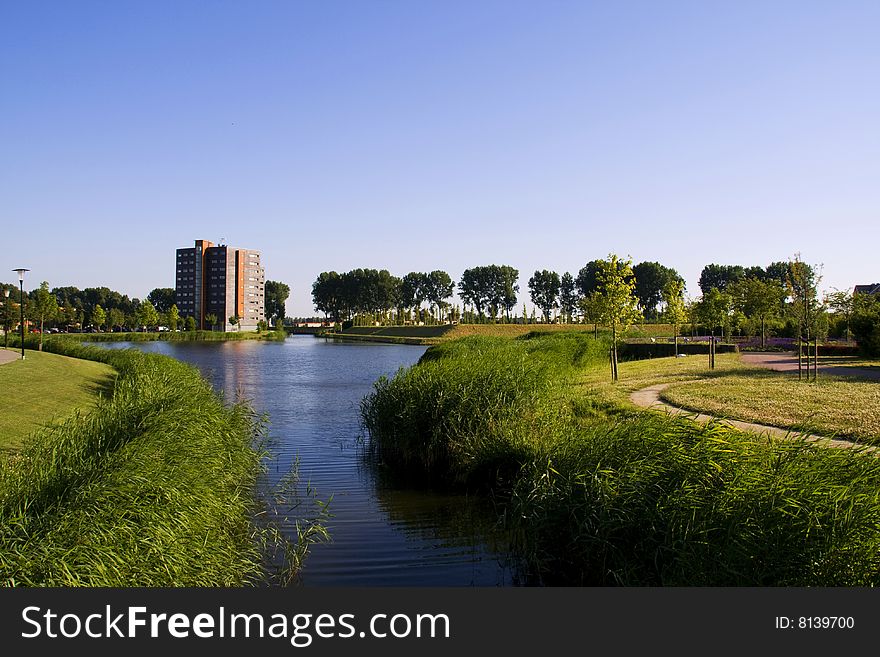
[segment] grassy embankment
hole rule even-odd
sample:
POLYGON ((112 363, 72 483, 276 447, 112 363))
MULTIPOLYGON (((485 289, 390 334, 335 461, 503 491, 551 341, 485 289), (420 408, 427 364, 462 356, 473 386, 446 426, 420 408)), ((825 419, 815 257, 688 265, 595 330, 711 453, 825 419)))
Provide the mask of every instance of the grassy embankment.
MULTIPOLYGON (((226 405, 194 368, 164 356, 83 346, 68 340, 49 340, 43 348, 112 366, 118 373, 110 396, 100 398, 91 413, 80 413, 35 435, 0 471, 0 584, 32 586, 238 586, 266 581, 265 549, 277 545, 277 535, 267 526, 256 526, 253 519, 265 509, 254 497, 254 486, 261 469, 261 454, 253 447, 262 430, 262 423, 245 404, 226 405)), ((293 567, 303 554, 304 545, 294 546, 293 567)))
POLYGON ((81 333, 46 336, 45 340, 65 339, 92 342, 124 342, 167 341, 224 341, 247 340, 278 340, 283 341, 287 337, 284 331, 243 331, 239 332, 207 331, 187 331, 104 333, 81 333))
MULTIPOLYGON (((714 424, 703 426, 682 419, 633 409, 626 404, 627 386, 607 385, 606 344, 583 335, 563 334, 515 340, 476 338, 447 343, 428 351, 420 364, 379 383, 362 408, 372 448, 385 465, 416 480, 490 493, 500 502, 504 521, 518 548, 541 580, 549 584, 633 585, 860 585, 880 583, 880 460, 853 450, 826 449, 803 441, 771 441, 714 424)), ((624 382, 635 372, 633 388, 656 379, 657 361, 625 363, 620 368, 624 382)), ((685 379, 706 371, 704 358, 666 359, 682 369, 673 375, 685 379)), ((718 358, 719 369, 736 370, 742 367, 732 355, 718 358)))
POLYGON ((48 353, 28 352, 26 360, 17 360, 0 366, 0 389, 6 391, 0 416, 0 451, 18 449, 27 435, 70 414, 76 409, 89 409, 96 403, 99 394, 109 394, 115 375, 113 368, 103 363, 82 360, 48 353))
MULTIPOLYGON (((461 338, 474 336, 515 338, 534 333, 567 333, 576 332, 591 334, 595 331, 593 325, 577 324, 456 324, 458 325, 353 327, 346 329, 343 333, 325 332, 319 336, 353 341, 382 342, 403 344, 434 345, 461 338)), ((645 324, 631 327, 624 336, 636 340, 660 336, 669 336, 673 334, 672 326, 668 324, 645 324)), ((600 327, 599 336, 610 335, 610 330, 600 327)))

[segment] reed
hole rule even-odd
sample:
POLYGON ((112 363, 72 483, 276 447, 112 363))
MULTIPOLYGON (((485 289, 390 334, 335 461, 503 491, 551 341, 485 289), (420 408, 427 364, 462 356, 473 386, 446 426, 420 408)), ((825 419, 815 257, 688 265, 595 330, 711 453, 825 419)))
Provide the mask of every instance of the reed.
POLYGON ((500 517, 536 580, 548 584, 607 585, 872 585, 880 581, 880 461, 857 450, 827 449, 801 441, 770 441, 714 424, 708 426, 628 409, 578 384, 586 372, 605 367, 605 346, 584 335, 554 334, 515 340, 475 338, 447 343, 429 350, 418 365, 380 382, 363 404, 362 417, 373 449, 387 467, 431 484, 490 492, 500 504, 500 517))
POLYGON ((253 493, 261 468, 261 452, 254 446, 262 435, 263 423, 245 403, 226 405, 194 368, 166 357, 127 350, 106 350, 54 339, 43 348, 72 356, 105 362, 118 372, 111 397, 100 400, 92 413, 80 414, 35 436, 10 464, 0 470, 0 583, 9 586, 237 586, 266 582, 265 555, 274 535, 270 528, 254 521, 264 510, 253 493))

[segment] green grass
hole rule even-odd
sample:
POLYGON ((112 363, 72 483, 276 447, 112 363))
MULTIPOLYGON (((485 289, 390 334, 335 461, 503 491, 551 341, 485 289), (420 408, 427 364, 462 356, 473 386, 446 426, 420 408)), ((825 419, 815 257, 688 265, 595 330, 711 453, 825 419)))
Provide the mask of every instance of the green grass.
MULTIPOLYGON (((280 543, 272 526, 255 520, 268 512, 255 496, 255 484, 262 471, 261 453, 255 446, 262 435, 262 423, 245 403, 226 405, 194 368, 167 357, 128 350, 110 350, 83 346, 68 340, 51 340, 45 348, 112 366, 118 373, 111 396, 100 398, 92 412, 75 416, 42 431, 0 469, 0 585, 19 586, 241 586, 267 581, 267 554, 280 543)), ((291 547, 292 568, 298 567, 315 530, 312 526, 303 530, 300 543, 291 547)))
POLYGON ((18 450, 28 435, 71 414, 77 409, 87 411, 97 402, 98 395, 109 392, 116 374, 111 366, 103 363, 82 360, 54 354, 28 351, 26 360, 17 360, 0 366, 0 389, 4 390, 3 410, 0 414, 0 450, 18 450))
POLYGON ((825 435, 855 439, 865 443, 880 444, 880 383, 839 378, 820 377, 818 383, 802 383, 790 374, 761 371, 672 386, 660 395, 671 404, 719 416, 814 432, 825 435))
MULTIPOLYGON (((418 365, 380 382, 363 404, 362 415, 374 454, 389 468, 424 484, 482 492, 492 496, 519 555, 530 565, 532 575, 546 584, 593 585, 875 585, 880 583, 880 461, 855 450, 830 450, 802 441, 772 441, 715 424, 704 426, 682 419, 631 408, 627 389, 677 377, 686 380, 705 373, 705 357, 620 363, 624 386, 607 382, 606 344, 581 334, 563 333, 520 339, 476 338, 450 342, 428 350, 418 365)), ((718 358, 718 370, 734 372, 744 368, 733 355, 718 358)))

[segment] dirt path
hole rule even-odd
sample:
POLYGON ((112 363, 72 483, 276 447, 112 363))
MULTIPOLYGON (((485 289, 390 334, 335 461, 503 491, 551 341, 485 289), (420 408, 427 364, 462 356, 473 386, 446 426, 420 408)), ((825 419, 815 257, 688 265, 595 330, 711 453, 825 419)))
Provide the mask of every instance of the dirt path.
MULTIPOLYGON (((741 362, 748 364, 784 372, 796 372, 798 368, 798 362, 797 355, 789 352, 744 352, 740 354, 741 362)), ((819 368, 820 375, 847 376, 870 379, 880 381, 880 370, 874 368, 825 365, 820 363, 819 368)))
MULTIPOLYGON (((753 433, 768 435, 779 438, 788 439, 803 438, 808 441, 821 443, 825 446, 843 448, 861 447, 867 451, 877 451, 875 447, 868 447, 846 440, 833 439, 813 434, 802 435, 785 429, 755 423, 736 420, 724 419, 724 423, 741 430, 753 433)), ((675 414, 685 415, 689 418, 705 424, 711 421, 719 421, 717 417, 702 413, 698 413, 670 405, 660 399, 661 392, 669 387, 672 383, 664 383, 650 386, 633 392, 630 396, 630 400, 639 407, 675 414)))
POLYGON ((14 351, 0 348, 0 365, 2 365, 19 359, 21 354, 17 351, 14 351))

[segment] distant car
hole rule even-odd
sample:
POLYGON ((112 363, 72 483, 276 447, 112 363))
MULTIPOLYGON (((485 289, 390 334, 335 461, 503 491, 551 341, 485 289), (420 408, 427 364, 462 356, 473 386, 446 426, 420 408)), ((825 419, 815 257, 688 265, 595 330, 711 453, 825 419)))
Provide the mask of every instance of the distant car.
POLYGON ((159 326, 158 329, 159 332, 165 332, 170 331, 169 327, 163 326, 159 326))

